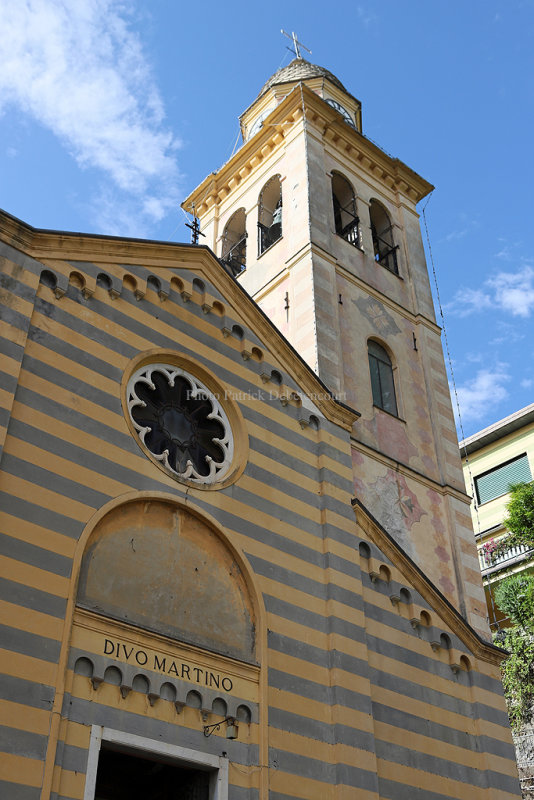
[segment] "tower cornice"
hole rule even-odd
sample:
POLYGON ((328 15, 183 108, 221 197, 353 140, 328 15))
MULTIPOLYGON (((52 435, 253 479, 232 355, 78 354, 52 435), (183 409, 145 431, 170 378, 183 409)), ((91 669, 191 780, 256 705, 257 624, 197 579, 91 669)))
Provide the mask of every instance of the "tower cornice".
POLYGON ((194 204, 198 216, 202 217, 212 207, 219 204, 268 157, 284 143, 289 127, 305 119, 317 135, 341 148, 364 172, 381 180, 393 190, 404 196, 415 205, 433 190, 433 186, 399 159, 389 155, 378 146, 345 122, 336 111, 306 85, 301 83, 292 90, 266 118, 260 131, 243 145, 238 152, 217 171, 208 175, 184 201, 182 207, 189 211, 194 204))

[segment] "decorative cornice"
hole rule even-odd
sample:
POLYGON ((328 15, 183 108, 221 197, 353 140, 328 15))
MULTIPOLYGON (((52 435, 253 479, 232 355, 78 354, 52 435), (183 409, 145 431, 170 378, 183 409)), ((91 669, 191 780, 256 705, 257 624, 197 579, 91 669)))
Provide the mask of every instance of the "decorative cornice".
POLYGON ((358 412, 335 399, 331 392, 278 330, 241 285, 235 280, 207 246, 183 244, 36 229, 0 210, 0 239, 38 261, 92 261, 100 264, 141 265, 146 268, 171 269, 183 268, 200 271, 218 288, 224 298, 239 314, 243 321, 259 338, 267 343, 270 353, 292 377, 301 390, 310 397, 315 405, 326 418, 348 431, 352 430, 353 425, 360 416, 358 412))
POLYGON ((220 202, 231 192, 230 181, 236 186, 283 142, 287 133, 287 127, 297 122, 305 115, 306 120, 314 126, 318 134, 340 146, 340 141, 345 151, 366 171, 381 180, 393 190, 403 194, 415 204, 428 194, 434 187, 401 161, 389 155, 359 132, 343 121, 338 113, 305 84, 298 84, 269 115, 260 131, 243 145, 238 152, 215 173, 211 173, 183 202, 182 207, 189 210, 193 202, 198 214, 201 218, 214 202, 220 202))
POLYGON ((353 498, 352 503, 358 524, 366 535, 401 573, 407 581, 439 616, 452 632, 456 634, 473 655, 483 661, 498 666, 507 655, 506 651, 483 639, 425 575, 409 556, 371 514, 359 500, 353 498))
POLYGON ((35 228, 0 209, 0 239, 15 248, 36 259, 45 259, 79 260, 81 250, 87 260, 103 262, 141 264, 160 267, 181 266, 175 262, 187 259, 199 264, 202 260, 201 252, 213 254, 207 246, 168 242, 153 240, 43 229, 35 228))

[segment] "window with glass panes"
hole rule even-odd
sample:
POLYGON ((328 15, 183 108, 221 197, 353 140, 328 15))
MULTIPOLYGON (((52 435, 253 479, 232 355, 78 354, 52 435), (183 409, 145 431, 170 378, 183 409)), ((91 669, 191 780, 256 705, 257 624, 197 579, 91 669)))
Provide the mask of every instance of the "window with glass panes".
POLYGON ((398 416, 392 365, 391 359, 385 349, 375 341, 369 339, 368 346, 368 352, 372 391, 374 405, 396 416, 398 416))

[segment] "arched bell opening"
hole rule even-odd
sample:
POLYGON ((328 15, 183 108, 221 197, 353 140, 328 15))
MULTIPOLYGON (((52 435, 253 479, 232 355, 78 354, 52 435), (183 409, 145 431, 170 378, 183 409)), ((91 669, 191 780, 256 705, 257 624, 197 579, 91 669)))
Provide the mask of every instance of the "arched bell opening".
POLYGON ((380 202, 372 199, 369 208, 371 229, 375 261, 395 274, 399 274, 398 267, 397 251, 398 247, 395 243, 393 235, 393 227, 388 213, 380 202))
POLYGON ((265 184, 259 196, 258 219, 258 254, 259 256, 280 239, 282 235, 282 192, 280 176, 276 174, 265 184))
POLYGON ((240 208, 229 219, 223 231, 221 259, 231 271, 234 276, 238 275, 246 269, 246 241, 247 237, 246 228, 246 216, 244 208, 240 208))
POLYGON ((353 188, 347 179, 337 172, 332 175, 332 195, 334 215, 335 229, 336 234, 348 242, 356 247, 360 247, 360 240, 359 219, 357 213, 356 200, 353 188))

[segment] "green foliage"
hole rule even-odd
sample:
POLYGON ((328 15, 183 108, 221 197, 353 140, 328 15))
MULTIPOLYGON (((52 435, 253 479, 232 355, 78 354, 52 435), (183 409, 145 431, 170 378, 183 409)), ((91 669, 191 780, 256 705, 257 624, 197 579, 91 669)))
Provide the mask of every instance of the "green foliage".
POLYGON ((507 630, 504 634, 504 639, 500 638, 498 643, 509 651, 509 656, 501 663, 501 670, 505 697, 507 702, 508 714, 512 728, 517 729, 531 720, 533 712, 534 696, 534 637, 518 626, 507 630))
MULTIPOLYGON (((508 615, 515 626, 504 631, 500 631, 495 641, 509 651, 509 655, 501 664, 504 692, 507 703, 509 717, 512 728, 518 729, 531 720, 534 712, 534 576, 526 574, 512 576, 502 581, 495 590, 494 596, 497 606, 508 615)), ((534 482, 514 484, 510 488, 510 498, 506 506, 507 512, 504 524, 510 534, 499 542, 487 546, 492 548, 489 555, 494 557, 514 546, 519 545, 534 549, 534 482)))
POLYGON ((509 651, 509 655, 501 664, 503 684, 510 722, 513 728, 517 729, 532 719, 534 702, 534 575, 523 573, 504 579, 496 588, 494 594, 496 604, 514 622, 514 626, 498 633, 498 643, 509 651))
POLYGON ((495 603, 510 619, 515 624, 526 630, 532 630, 534 625, 534 575, 523 573, 505 579, 497 586, 494 592, 495 603))
POLYGON ((534 482, 529 483, 520 483, 510 486, 510 498, 506 506, 507 515, 503 523, 511 535, 507 539, 507 546, 520 545, 525 545, 530 548, 534 548, 534 482))

